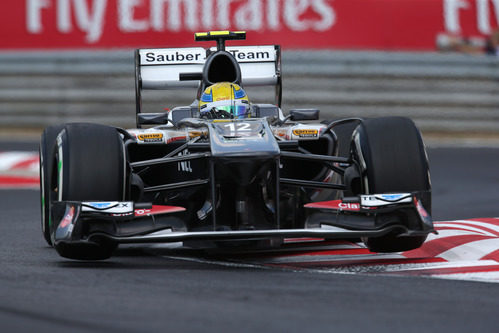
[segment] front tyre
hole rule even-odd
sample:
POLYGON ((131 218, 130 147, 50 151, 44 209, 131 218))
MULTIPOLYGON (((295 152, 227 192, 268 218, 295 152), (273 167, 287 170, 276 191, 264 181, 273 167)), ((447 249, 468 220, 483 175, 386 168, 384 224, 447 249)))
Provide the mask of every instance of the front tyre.
POLYGON ((57 136, 64 127, 64 125, 53 125, 55 126, 50 126, 45 129, 42 134, 39 149, 39 162, 40 184, 41 221, 42 233, 44 238, 49 245, 53 245, 50 237, 51 223, 51 209, 50 204, 53 199, 52 194, 52 187, 54 160, 54 150, 57 136))
MULTIPOLYGON (((428 162, 424 145, 419 131, 412 120, 402 117, 383 117, 385 118, 366 119, 357 127, 352 136, 352 147, 353 157, 358 163, 360 167, 360 175, 364 194, 389 193, 423 191, 422 203, 427 212, 431 215, 431 186, 428 162)), ((407 236, 401 237, 396 234, 391 234, 380 237, 363 239, 366 246, 373 252, 397 252, 410 250, 420 247, 425 241, 427 236, 407 236)), ((414 214, 406 217, 402 222, 410 229, 418 228, 420 223, 418 217, 414 214)))
MULTIPOLYGON (((120 201, 125 200, 127 183, 126 178, 126 156, 123 141, 116 128, 102 125, 83 123, 67 124, 60 133, 57 139, 57 146, 56 157, 58 169, 57 176, 57 201, 120 201)), ((97 260, 109 258, 118 244, 102 240, 94 243, 62 243, 55 246, 60 255, 67 258, 85 260, 97 260)))

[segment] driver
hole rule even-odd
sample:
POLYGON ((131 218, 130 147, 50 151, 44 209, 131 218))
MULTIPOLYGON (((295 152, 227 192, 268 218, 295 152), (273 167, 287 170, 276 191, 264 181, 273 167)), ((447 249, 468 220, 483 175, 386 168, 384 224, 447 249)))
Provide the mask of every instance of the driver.
POLYGON ((200 99, 199 106, 201 118, 214 119, 238 119, 250 117, 250 103, 245 91, 238 85, 230 82, 219 82, 206 88, 200 99))

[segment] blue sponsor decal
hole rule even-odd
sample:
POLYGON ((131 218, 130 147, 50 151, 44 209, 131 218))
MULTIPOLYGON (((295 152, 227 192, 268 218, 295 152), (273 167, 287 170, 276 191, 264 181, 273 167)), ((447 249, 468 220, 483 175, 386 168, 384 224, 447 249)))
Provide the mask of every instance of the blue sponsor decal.
POLYGON ((110 208, 114 206, 116 206, 116 202, 87 202, 89 203, 84 203, 87 205, 97 209, 105 209, 110 208))
POLYGON ((406 194, 383 194, 379 195, 379 197, 384 200, 391 201, 395 201, 399 200, 404 197, 408 195, 406 194))

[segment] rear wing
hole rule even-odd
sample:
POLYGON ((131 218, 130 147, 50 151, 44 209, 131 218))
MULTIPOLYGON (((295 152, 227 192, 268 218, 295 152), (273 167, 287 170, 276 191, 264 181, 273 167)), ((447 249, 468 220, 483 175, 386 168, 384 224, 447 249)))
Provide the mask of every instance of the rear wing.
MULTIPOLYGON (((215 47, 208 49, 196 47, 192 48, 139 49, 135 51, 135 76, 136 98, 136 112, 141 114, 142 90, 165 90, 187 88, 199 88, 201 84, 201 76, 207 56, 216 51, 215 47), (196 80, 180 80, 180 74, 199 74, 196 80)), ((226 46, 225 50, 234 56, 241 69, 241 82, 243 86, 275 86, 276 92, 276 104, 280 106, 282 95, 281 64, 281 56, 280 45, 268 45, 266 46, 226 46)))

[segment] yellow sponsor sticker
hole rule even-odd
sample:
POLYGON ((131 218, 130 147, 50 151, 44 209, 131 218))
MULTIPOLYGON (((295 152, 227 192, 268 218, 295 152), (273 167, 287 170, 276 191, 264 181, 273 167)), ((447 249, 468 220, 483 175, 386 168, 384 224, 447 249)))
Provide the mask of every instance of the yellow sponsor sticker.
POLYGON ((314 129, 295 129, 294 131, 293 129, 293 134, 300 137, 317 137, 318 133, 318 130, 314 129))
POLYGON ((189 137, 192 138, 201 136, 205 133, 201 131, 189 131, 189 137))
POLYGON ((163 138, 163 134, 161 133, 146 133, 138 135, 138 139, 141 141, 146 142, 161 142, 163 138))

